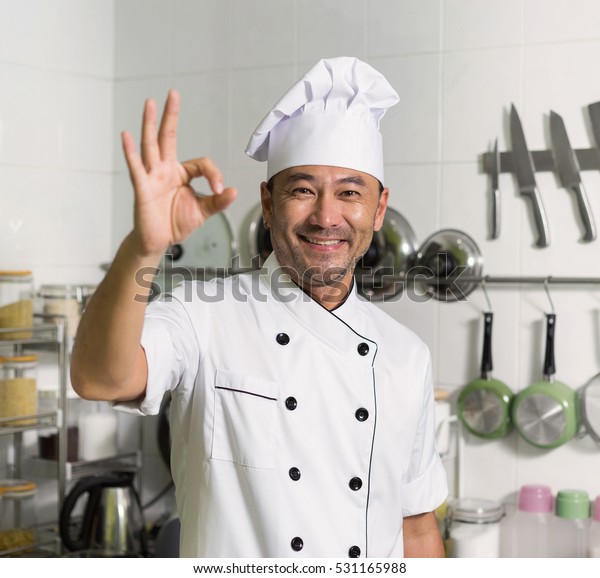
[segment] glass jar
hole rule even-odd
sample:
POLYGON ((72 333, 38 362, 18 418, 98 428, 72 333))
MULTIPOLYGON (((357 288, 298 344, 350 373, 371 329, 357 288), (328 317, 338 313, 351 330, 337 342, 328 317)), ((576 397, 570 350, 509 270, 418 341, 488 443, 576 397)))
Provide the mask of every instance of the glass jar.
MULTIPOLYGON (((37 386, 36 382, 37 364, 37 356, 33 355, 3 357, 2 370, 0 377, 0 419, 15 416, 29 416, 37 413, 37 386)), ((14 426, 29 425, 36 422, 34 418, 28 419, 12 420, 0 422, 0 426, 14 426)))
POLYGON ((36 483, 30 481, 10 479, 11 480, 0 480, 0 552, 30 546, 35 542, 36 537, 34 529, 28 529, 37 524, 37 516, 34 497, 37 491, 36 483))
POLYGON ((82 313, 87 301, 94 291, 96 287, 92 285, 42 285, 37 293, 37 297, 41 299, 43 304, 42 308, 42 312, 47 315, 65 316, 67 323, 68 336, 74 339, 82 313))
POLYGON ((27 331, 11 332, 1 331, 7 328, 23 328, 32 327, 33 323, 33 279, 31 271, 0 271, 0 339, 29 339, 33 334, 27 331))
POLYGON ((504 505, 500 502, 488 500, 468 498, 457 500, 448 507, 446 522, 446 537, 448 541, 449 557, 456 558, 496 558, 500 556, 500 523, 504 513, 504 505))

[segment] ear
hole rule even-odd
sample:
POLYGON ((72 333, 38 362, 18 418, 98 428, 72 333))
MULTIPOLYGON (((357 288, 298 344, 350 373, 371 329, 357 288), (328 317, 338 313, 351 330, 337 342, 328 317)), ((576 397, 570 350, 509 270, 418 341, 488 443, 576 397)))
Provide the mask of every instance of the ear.
POLYGON ((260 186, 261 200, 262 209, 263 223, 266 229, 270 229, 271 224, 272 220, 272 201, 271 194, 267 188, 267 182, 262 182, 260 186))
POLYGON ((379 231, 382 227, 388 203, 389 195, 389 188, 384 188, 379 197, 378 202, 374 223, 374 231, 379 231))

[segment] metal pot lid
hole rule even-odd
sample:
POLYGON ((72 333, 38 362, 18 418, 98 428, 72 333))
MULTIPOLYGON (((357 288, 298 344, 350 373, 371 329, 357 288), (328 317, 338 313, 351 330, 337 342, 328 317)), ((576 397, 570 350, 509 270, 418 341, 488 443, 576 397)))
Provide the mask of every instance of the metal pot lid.
POLYGON ((417 255, 417 265, 420 273, 432 280, 423 282, 428 294, 441 301, 453 301, 464 300, 477 286, 476 282, 460 281, 460 276, 480 276, 483 269, 483 258, 477 244, 468 234, 456 229, 443 229, 429 236, 423 243, 417 255))
POLYGON ((394 296, 401 292, 404 286, 402 279, 415 264, 418 248, 418 243, 413 230, 408 221, 397 211, 389 207, 386 211, 382 228, 374 233, 371 245, 356 267, 355 276, 358 291, 364 296, 377 301, 394 296))
POLYGON ((600 443, 600 372, 584 385, 579 395, 580 401, 580 409, 581 419, 586 431, 594 441, 600 443))
POLYGON ((170 255, 173 266, 182 267, 215 269, 220 268, 228 268, 232 266, 232 260, 238 248, 230 221, 226 213, 221 212, 208 219, 183 242, 173 245, 166 251, 166 255, 170 255))

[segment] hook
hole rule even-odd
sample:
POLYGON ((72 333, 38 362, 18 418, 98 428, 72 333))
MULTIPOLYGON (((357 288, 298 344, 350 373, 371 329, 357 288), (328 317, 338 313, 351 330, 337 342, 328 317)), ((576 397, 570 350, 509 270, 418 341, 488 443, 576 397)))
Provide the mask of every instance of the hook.
POLYGON ((551 276, 548 276, 544 281, 544 287, 548 300, 550 304, 551 312, 553 315, 555 312, 555 310, 553 302, 550 294, 549 287, 549 283, 551 279, 551 276))
POLYGON ((488 295, 486 281, 488 277, 486 276, 482 278, 481 283, 482 289, 487 303, 488 311, 490 312, 492 311, 492 307, 491 302, 488 295))

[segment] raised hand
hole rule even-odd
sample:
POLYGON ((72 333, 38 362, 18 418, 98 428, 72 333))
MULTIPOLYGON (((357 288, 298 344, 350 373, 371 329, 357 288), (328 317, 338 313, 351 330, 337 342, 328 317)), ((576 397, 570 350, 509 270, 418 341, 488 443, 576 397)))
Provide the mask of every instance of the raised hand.
POLYGON ((122 144, 131 179, 135 190, 135 216, 133 236, 141 254, 160 256, 171 245, 182 241, 186 238, 209 217, 227 208, 237 195, 236 188, 224 188, 222 175, 214 163, 208 158, 198 158, 181 163, 176 159, 176 137, 180 103, 179 93, 172 90, 168 95, 159 129, 157 119, 157 106, 155 100, 147 99, 144 109, 142 130, 141 157, 138 153, 133 136, 126 131, 122 133, 122 144), (199 197, 191 187, 189 182, 198 177, 205 177, 213 194, 205 197, 199 197))

